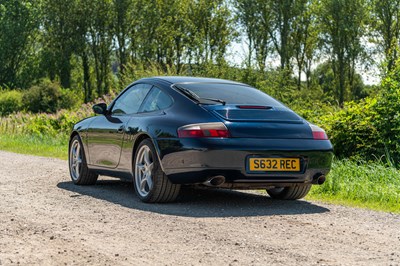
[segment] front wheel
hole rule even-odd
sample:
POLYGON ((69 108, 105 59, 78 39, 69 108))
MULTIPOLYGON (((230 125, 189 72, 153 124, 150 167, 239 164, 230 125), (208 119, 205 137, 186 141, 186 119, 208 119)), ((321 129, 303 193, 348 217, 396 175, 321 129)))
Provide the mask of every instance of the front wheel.
POLYGON ((180 184, 173 184, 163 172, 154 147, 150 139, 145 139, 140 144, 135 154, 133 167, 134 177, 134 186, 137 196, 144 202, 153 203, 170 202, 175 200, 179 193, 180 189, 180 184))
POLYGON ((70 175, 73 182, 78 185, 91 185, 95 184, 98 178, 98 174, 91 171, 87 166, 86 158, 84 152, 82 143, 78 135, 76 135, 71 139, 69 147, 69 165, 70 175))
POLYGON ((295 200, 303 198, 307 195, 311 188, 311 184, 306 184, 308 185, 302 185, 290 187, 279 187, 271 189, 267 189, 267 193, 273 198, 275 199, 290 200, 295 200))

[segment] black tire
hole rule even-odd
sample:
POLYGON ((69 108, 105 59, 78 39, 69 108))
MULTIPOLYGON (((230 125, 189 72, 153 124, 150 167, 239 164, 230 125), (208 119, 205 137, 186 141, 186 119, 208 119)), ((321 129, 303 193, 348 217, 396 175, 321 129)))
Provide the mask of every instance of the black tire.
POLYGON ((140 200, 147 203, 160 203, 171 202, 175 200, 179 193, 181 185, 179 184, 173 184, 163 172, 154 147, 150 139, 144 139, 139 145, 135 153, 133 163, 133 172, 134 176, 133 180, 135 191, 140 200))
POLYGON ((295 200, 303 198, 307 195, 310 190, 312 185, 311 184, 308 184, 304 185, 299 185, 291 187, 286 187, 270 189, 267 189, 267 193, 273 198, 275 199, 290 200, 295 200))
POLYGON ((69 151, 68 162, 70 174, 72 181, 77 185, 94 185, 98 178, 98 174, 92 171, 87 167, 87 163, 83 146, 79 135, 75 135, 70 142, 69 147, 69 151))

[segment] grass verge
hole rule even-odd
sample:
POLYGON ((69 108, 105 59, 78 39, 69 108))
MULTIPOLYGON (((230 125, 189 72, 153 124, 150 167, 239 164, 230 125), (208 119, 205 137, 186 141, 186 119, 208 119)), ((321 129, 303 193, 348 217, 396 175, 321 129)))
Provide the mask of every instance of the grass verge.
POLYGON ((43 137, 39 136, 23 135, 14 135, 0 134, 0 150, 10 151, 17 153, 34 155, 48 157, 57 158, 66 160, 68 156, 68 143, 67 139, 61 139, 43 137))
POLYGON ((356 162, 348 160, 335 160, 333 164, 331 173, 328 175, 327 180, 322 186, 313 186, 313 187, 307 199, 318 200, 343 205, 365 208, 389 212, 400 213, 400 171, 391 167, 386 167, 383 163, 375 162, 356 162))

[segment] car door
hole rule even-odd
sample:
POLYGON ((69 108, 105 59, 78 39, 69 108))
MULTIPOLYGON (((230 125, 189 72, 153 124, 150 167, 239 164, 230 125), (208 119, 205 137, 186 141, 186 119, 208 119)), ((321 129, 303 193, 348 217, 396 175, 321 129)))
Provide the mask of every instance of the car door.
MULTIPOLYGON (((172 98, 165 92, 158 88, 154 86, 148 94, 145 99, 138 113, 133 116, 128 125, 128 129, 132 135, 137 133, 136 129, 144 129, 148 130, 152 132, 161 132, 160 121, 162 121, 162 117, 166 115, 164 110, 171 106, 173 102, 172 98)), ((132 139, 127 136, 124 141, 121 159, 118 167, 121 169, 131 169, 132 163, 132 156, 133 144, 132 139)))
POLYGON ((119 163, 126 125, 132 117, 132 115, 137 113, 152 86, 148 84, 136 84, 126 90, 115 100, 107 114, 102 116, 98 116, 91 124, 87 136, 90 164, 106 168, 116 168, 119 163))

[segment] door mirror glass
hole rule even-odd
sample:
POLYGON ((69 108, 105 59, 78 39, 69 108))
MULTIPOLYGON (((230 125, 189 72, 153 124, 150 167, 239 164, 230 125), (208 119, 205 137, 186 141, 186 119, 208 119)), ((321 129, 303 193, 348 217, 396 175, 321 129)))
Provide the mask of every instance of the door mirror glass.
POLYGON ((104 103, 101 103, 93 105, 92 110, 93 108, 94 113, 102 115, 105 115, 107 111, 107 105, 104 103))

